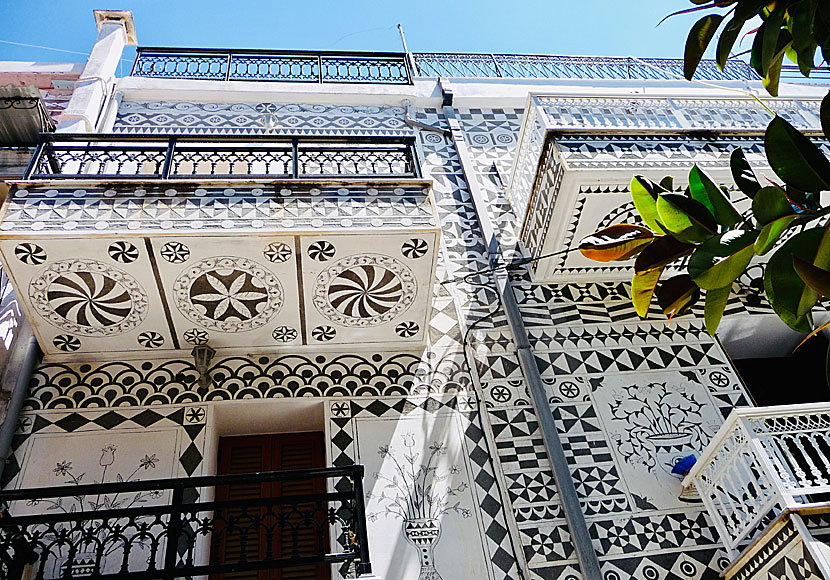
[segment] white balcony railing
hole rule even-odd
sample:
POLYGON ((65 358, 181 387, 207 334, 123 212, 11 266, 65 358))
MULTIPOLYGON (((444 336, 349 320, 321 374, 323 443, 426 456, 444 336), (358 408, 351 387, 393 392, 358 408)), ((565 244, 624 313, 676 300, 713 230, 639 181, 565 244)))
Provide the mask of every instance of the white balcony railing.
POLYGON ((684 486, 695 485, 727 548, 734 557, 739 546, 754 537, 773 519, 785 510, 804 506, 830 503, 830 489, 830 403, 737 409, 732 412, 684 481, 684 486))

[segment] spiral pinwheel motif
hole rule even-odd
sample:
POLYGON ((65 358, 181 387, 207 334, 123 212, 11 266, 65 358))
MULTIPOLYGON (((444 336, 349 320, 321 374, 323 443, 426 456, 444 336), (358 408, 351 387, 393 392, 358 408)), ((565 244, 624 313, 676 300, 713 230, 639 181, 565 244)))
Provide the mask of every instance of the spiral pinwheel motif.
POLYGON ((290 342, 296 339, 298 335, 297 330, 288 326, 279 326, 272 332, 272 336, 276 341, 283 342, 290 342))
POLYGON ((74 352, 81 348, 81 341, 77 338, 70 335, 62 334, 55 337, 53 341, 54 346, 58 349, 65 352, 74 352))
POLYGON ((39 265, 44 263, 47 258, 47 254, 39 245, 32 243, 21 243, 15 247, 14 253, 19 260, 25 264, 30 265, 39 265))
POLYGON ((395 327, 395 333, 404 338, 410 338, 416 335, 419 331, 419 325, 412 321, 406 321, 399 324, 395 327))
POLYGON ((152 349, 161 347, 164 342, 164 338, 160 333, 152 331, 140 333, 137 338, 138 343, 143 347, 152 349))
POLYGON ((133 263, 139 256, 139 251, 133 244, 125 241, 115 241, 108 248, 108 254, 115 261, 123 263, 133 263))
POLYGON ((427 242, 419 238, 413 238, 403 243, 401 249, 402 254, 407 258, 412 259, 417 259, 427 254, 428 246, 427 242))
POLYGON ((309 257, 314 260, 322 262, 328 260, 334 256, 336 252, 334 245, 327 241, 322 240, 310 244, 307 250, 309 257))
POLYGON ((116 325, 129 315, 131 308, 131 301, 129 293, 123 285, 100 273, 78 271, 80 272, 68 272, 54 279, 47 290, 47 298, 53 311, 68 321, 89 327, 103 327, 116 325))
POLYGON ((344 271, 335 278, 329 287, 328 293, 330 302, 333 307, 344 315, 356 318, 369 318, 381 315, 391 310, 400 299, 403 292, 400 279, 392 272, 382 267, 375 265, 361 265, 344 271))
POLYGON ((50 323, 71 333, 89 336, 109 336, 122 333, 141 324, 150 308, 146 293, 132 276, 108 265, 94 260, 71 259, 53 262, 38 276, 31 281, 28 292, 32 304, 37 312, 50 323))
POLYGON ((311 335, 313 339, 323 342, 329 341, 335 338, 336 334, 336 330, 330 326, 319 326, 312 329, 311 335))
POLYGON ((388 256, 372 255, 345 257, 319 274, 313 291, 313 302, 318 311, 333 322, 344 326, 361 327, 373 326, 391 321, 411 306, 417 293, 417 287, 413 273, 406 265, 388 256))

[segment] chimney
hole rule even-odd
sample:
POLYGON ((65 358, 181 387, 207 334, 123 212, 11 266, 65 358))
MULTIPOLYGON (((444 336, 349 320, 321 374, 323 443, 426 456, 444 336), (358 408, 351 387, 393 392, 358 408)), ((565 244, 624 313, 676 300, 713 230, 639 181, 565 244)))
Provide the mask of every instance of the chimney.
POLYGON ((111 88, 115 80, 115 73, 126 45, 133 46, 137 44, 132 11, 110 10, 93 10, 99 34, 91 51, 84 69, 76 83, 71 100, 59 119, 57 132, 78 133, 94 133, 96 123, 107 102, 111 88))

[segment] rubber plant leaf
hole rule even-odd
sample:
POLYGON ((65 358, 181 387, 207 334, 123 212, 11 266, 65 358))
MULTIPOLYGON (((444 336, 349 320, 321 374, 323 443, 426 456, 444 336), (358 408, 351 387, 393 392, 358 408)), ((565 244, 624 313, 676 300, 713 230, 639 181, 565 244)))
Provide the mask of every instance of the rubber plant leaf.
POLYGON ((656 203, 660 194, 668 191, 661 186, 642 176, 634 176, 630 184, 630 189, 633 203, 645 225, 656 232, 664 234, 668 232, 659 221, 656 203))
POLYGON ((605 262, 626 260, 636 255, 654 239, 654 232, 642 226, 627 224, 616 224, 603 229, 583 239, 579 246, 579 251, 586 257, 597 262, 605 262))
POLYGON ((827 95, 823 98, 820 109, 820 114, 821 126, 824 134, 827 139, 830 139, 830 90, 827 95))
POLYGON ((704 321, 707 332, 712 336, 714 336, 721 320, 731 292, 731 284, 722 288, 708 290, 705 295, 704 304, 704 321))
POLYGON ((804 77, 809 77, 811 70, 815 67, 814 57, 817 46, 813 38, 813 20, 815 5, 815 0, 802 0, 792 3, 786 10, 789 17, 788 27, 792 35, 792 47, 797 53, 797 63, 801 73, 804 77))
POLYGON ((672 317, 680 315, 687 311, 698 299, 701 291, 688 274, 679 274, 662 282, 656 292, 657 299, 658 303, 665 314, 672 317))
POLYGON ((648 313, 649 306, 652 300, 656 286, 664 269, 663 267, 653 269, 634 273, 632 281, 632 303, 636 312, 641 318, 645 318, 648 313))
POLYGON ((724 70, 729 56, 732 49, 742 28, 745 21, 738 18, 732 18, 727 24, 720 36, 717 44, 716 53, 716 63, 721 70, 724 70))
POLYGON ((777 51, 779 36, 781 32, 781 27, 787 10, 783 3, 775 7, 766 19, 762 27, 756 34, 763 35, 761 53, 761 61, 760 66, 763 71, 768 71, 773 62, 777 56, 777 51))
POLYGON ((657 201, 657 208, 660 221, 670 233, 682 242, 693 243, 699 243, 713 236, 717 231, 717 225, 712 215, 703 204, 682 194, 666 193, 660 195, 657 201))
POLYGON ((733 178, 736 184, 743 193, 752 200, 761 186, 748 161, 742 148, 738 147, 733 150, 730 157, 730 167, 733 178))
POLYGON ((805 284, 822 296, 830 296, 830 271, 818 267, 796 256, 793 256, 793 265, 795 271, 805 284))
POLYGON ((710 14, 697 21, 692 27, 686 41, 684 57, 684 75, 687 80, 691 80, 701 60, 706 49, 714 36, 724 17, 718 14, 710 14))
POLYGON ((789 326, 799 332, 808 333, 812 328, 811 309, 818 300, 818 293, 807 285, 795 271, 792 258, 796 256, 822 269, 830 269, 830 243, 826 228, 812 228, 799 233, 788 240, 771 256, 765 268, 764 277, 764 287, 767 298, 778 316, 789 326))
POLYGON ((692 253, 696 246, 692 244, 682 242, 670 235, 658 237, 637 256, 634 266, 635 272, 644 272, 663 267, 682 257, 686 256, 692 253))
POLYGON ((772 169, 784 182, 806 192, 814 192, 830 189, 830 162, 816 145, 783 118, 776 116, 768 125, 765 135, 765 146, 767 158, 772 169))
POLYGON ((758 235, 758 230, 730 230, 708 240, 699 245, 692 254, 689 261, 688 272, 696 284, 702 288, 708 290, 720 288, 729 285, 743 273, 754 255, 754 243, 758 235))
POLYGON ((770 251, 783 233, 787 230, 794 220, 796 216, 785 216, 769 223, 763 226, 755 242, 754 248, 755 254, 759 256, 764 255, 770 251))
POLYGON ((730 227, 740 222, 742 218, 740 214, 728 199, 724 193, 710 177, 695 164, 689 172, 689 185, 692 198, 704 205, 714 217, 716 222, 723 226, 730 227))

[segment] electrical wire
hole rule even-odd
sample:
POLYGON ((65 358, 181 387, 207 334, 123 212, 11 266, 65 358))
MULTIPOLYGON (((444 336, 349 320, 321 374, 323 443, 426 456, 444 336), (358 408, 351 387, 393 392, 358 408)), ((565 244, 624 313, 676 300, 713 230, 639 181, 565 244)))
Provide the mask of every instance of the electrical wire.
MULTIPOLYGON (((49 50, 66 53, 86 56, 90 56, 88 52, 83 52, 38 45, 5 40, 0 39, 0 43, 18 46, 45 50, 49 50)), ((131 62, 130 59, 121 58, 120 61, 127 62, 131 62)))

